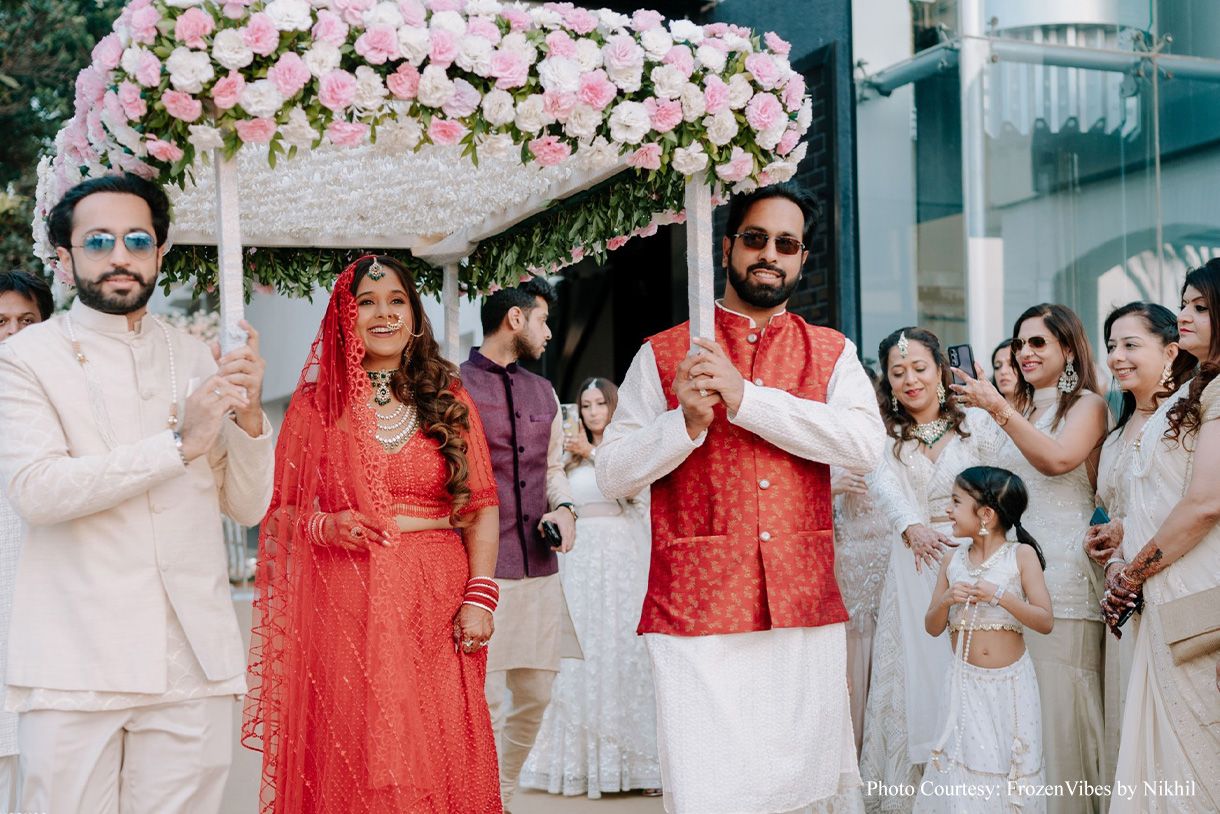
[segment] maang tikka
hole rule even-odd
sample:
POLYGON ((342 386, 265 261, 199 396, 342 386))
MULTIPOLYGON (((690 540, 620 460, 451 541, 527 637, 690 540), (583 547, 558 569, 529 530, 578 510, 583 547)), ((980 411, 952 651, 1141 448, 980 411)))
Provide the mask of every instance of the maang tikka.
POLYGON ((374 281, 378 281, 384 277, 386 273, 384 267, 380 264, 378 259, 375 256, 372 263, 368 269, 367 276, 374 281))
POLYGON ((897 347, 900 352, 900 357, 904 360, 907 356, 909 341, 905 335, 905 330, 900 335, 900 336, 897 342, 897 347))

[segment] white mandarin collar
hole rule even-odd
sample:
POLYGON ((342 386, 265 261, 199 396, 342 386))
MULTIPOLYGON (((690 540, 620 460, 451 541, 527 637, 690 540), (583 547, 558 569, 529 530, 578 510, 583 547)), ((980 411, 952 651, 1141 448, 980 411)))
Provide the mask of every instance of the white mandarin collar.
POLYGON ((132 337, 146 333, 153 327, 153 321, 147 318, 148 314, 140 321, 139 331, 129 331, 127 316, 123 315, 106 314, 83 304, 78 297, 73 303, 70 309, 71 318, 77 324, 96 332, 123 337, 132 337))
MULTIPOLYGON (((757 324, 753 318, 730 309, 723 305, 723 299, 714 301, 718 309, 732 315, 739 317, 748 321, 751 328, 757 328, 757 324)), ((774 314, 773 314, 768 323, 768 325, 777 318, 785 315, 787 313, 786 308, 774 314)))

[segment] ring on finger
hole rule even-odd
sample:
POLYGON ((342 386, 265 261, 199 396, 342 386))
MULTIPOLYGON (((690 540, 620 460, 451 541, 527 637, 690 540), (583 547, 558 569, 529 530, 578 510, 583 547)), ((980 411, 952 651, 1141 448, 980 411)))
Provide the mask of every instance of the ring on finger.
POLYGON ((364 531, 361 527, 356 527, 351 530, 350 535, 355 538, 360 538, 364 536, 364 531))
POLYGON ((218 388, 213 388, 212 393, 218 398, 224 397, 222 391, 218 388))
POLYGON ((706 397, 707 395, 707 390, 703 388, 700 388, 698 392, 699 392, 700 397, 706 397))

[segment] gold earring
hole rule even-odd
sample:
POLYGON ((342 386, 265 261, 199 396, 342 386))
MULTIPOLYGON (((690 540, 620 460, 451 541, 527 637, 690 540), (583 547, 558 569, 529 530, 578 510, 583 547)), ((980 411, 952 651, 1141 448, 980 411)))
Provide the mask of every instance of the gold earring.
POLYGON ((1159 386, 1163 389, 1171 389, 1171 385, 1173 380, 1172 360, 1167 360, 1160 380, 1159 386))
POLYGON ((980 536, 986 536, 990 533, 989 532, 988 528, 984 525, 983 525, 980 530, 980 536))

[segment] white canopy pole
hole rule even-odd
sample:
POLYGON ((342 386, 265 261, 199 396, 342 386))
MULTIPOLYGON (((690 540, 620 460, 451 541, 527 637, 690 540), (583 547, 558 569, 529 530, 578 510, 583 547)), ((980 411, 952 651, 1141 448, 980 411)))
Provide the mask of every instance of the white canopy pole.
POLYGON ((442 303, 444 314, 443 341, 443 353, 446 358, 455 364, 460 364, 462 360, 458 358, 460 351, 459 292, 459 267, 456 261, 445 264, 442 291, 442 303))
POLYGON ((715 339, 714 306, 714 257, 711 188, 702 178, 695 177, 687 183, 685 191, 687 238, 688 292, 691 338, 715 339))
POLYGON ((246 343, 249 334, 238 325, 244 317, 244 292, 239 207, 238 164, 236 157, 225 159, 219 149, 215 149, 212 156, 215 165, 218 271, 218 283, 221 305, 221 325, 220 342, 222 353, 226 353, 246 343))

